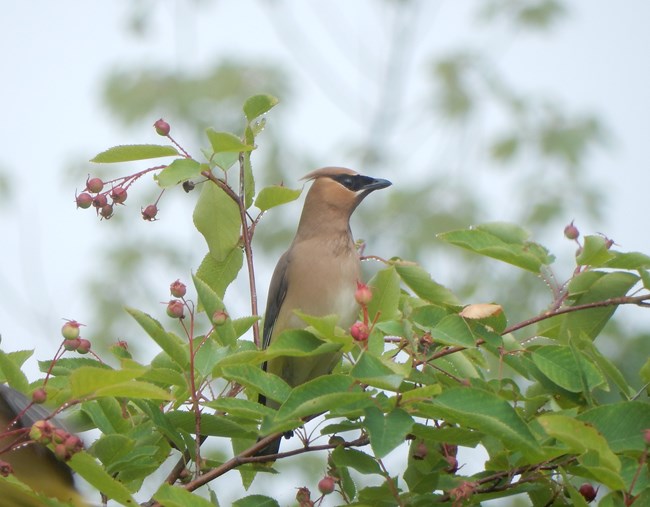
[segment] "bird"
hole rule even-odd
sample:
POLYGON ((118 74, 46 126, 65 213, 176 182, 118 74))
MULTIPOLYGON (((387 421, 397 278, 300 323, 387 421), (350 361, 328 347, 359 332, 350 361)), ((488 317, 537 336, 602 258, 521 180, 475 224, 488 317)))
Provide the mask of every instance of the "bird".
MULTIPOLYGON (((0 384, 0 456, 0 460, 10 465, 14 476, 44 497, 57 499, 69 505, 79 507, 87 505, 75 487, 71 468, 59 460, 47 446, 35 442, 20 444, 29 440, 24 433, 7 433, 20 428, 30 428, 36 421, 48 419, 53 425, 66 431, 65 425, 59 420, 51 417, 51 413, 41 405, 35 404, 19 391, 5 384, 0 384)), ((45 504, 25 492, 21 487, 0 476, 0 506, 40 507, 45 504)))
MULTIPOLYGON (((263 349, 267 348, 286 329, 307 327, 294 310, 313 316, 337 315, 339 327, 348 328, 356 320, 359 310, 354 294, 361 277, 360 259, 349 224, 350 217, 359 204, 372 192, 393 185, 390 181, 359 174, 351 169, 339 167, 325 167, 309 173, 303 179, 313 182, 307 194, 295 236, 288 250, 280 257, 272 276, 269 288, 263 330, 263 349)), ((340 358, 340 354, 332 353, 309 357, 275 357, 262 364, 265 371, 280 376, 290 387, 295 387, 317 377, 331 372, 340 358)), ((258 457, 278 453, 281 439, 277 439, 259 452, 258 457)), ((258 400, 265 405, 277 409, 280 404, 261 395, 258 400)))

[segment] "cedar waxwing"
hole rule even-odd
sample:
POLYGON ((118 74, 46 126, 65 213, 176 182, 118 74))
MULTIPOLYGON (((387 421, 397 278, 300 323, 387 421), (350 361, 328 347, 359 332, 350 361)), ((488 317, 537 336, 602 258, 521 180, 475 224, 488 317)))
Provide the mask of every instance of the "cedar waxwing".
MULTIPOLYGON (((29 486, 36 492, 48 498, 55 498, 69 505, 78 507, 87 505, 75 488, 71 469, 54 455, 46 446, 36 443, 31 443, 0 453, 0 460, 9 463, 13 470, 13 475, 29 486)), ((35 404, 21 393, 6 385, 0 383, 0 434, 21 428, 30 428, 36 421, 48 418, 51 414, 44 406, 35 404)), ((0 477, 0 506, 41 507, 44 503, 33 499, 30 495, 25 494, 20 487, 10 482, 5 477, 0 477)), ((22 441, 30 440, 25 434, 0 437, 0 450, 7 450, 22 441)), ((55 427, 66 429, 58 419, 49 419, 55 427)))
MULTIPOLYGON (((360 260, 349 225, 350 216, 363 199, 373 191, 391 186, 391 182, 357 174, 349 168, 327 167, 310 173, 303 178, 314 181, 306 197, 296 235, 289 249, 279 259, 270 283, 263 332, 263 347, 267 348, 282 331, 292 328, 304 328, 305 324, 293 311, 298 310, 307 315, 320 316, 335 314, 339 317, 338 325, 346 329, 355 321, 359 311, 354 295, 361 276, 360 260)), ((306 358, 277 357, 264 364, 265 370, 282 378, 291 386, 295 387, 321 375, 330 373, 340 358, 340 354, 333 353, 306 358)), ((259 455, 276 454, 281 441, 277 440, 261 451, 259 455)), ((260 403, 276 408, 278 404, 260 395, 260 403)))

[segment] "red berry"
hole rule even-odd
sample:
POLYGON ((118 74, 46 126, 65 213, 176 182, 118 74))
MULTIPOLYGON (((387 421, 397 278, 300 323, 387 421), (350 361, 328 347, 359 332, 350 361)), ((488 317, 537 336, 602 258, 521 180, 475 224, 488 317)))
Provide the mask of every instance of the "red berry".
POLYGON ((178 318, 182 319, 184 316, 184 306, 181 300, 170 300, 167 306, 167 315, 173 318, 178 318))
POLYGON ((448 463, 448 467, 444 470, 448 473, 453 474, 458 470, 458 462, 456 457, 452 455, 445 456, 445 458, 448 463))
POLYGON ((597 492, 592 485, 588 483, 585 483, 580 486, 579 491, 583 497, 588 503, 594 500, 597 496, 597 492))
POLYGON ((428 448, 426 444, 422 441, 420 441, 415 447, 415 449, 412 456, 414 460, 423 460, 428 454, 428 448))
POLYGON ((350 333, 354 340, 359 341, 366 341, 369 336, 369 329, 367 325, 361 321, 357 321, 352 325, 350 329, 350 333))
POLYGON ((86 188, 89 192, 94 193, 98 193, 102 191, 104 186, 104 182, 99 178, 95 177, 93 178, 89 178, 86 183, 87 183, 86 188))
POLYGON ((93 206, 96 208, 100 209, 107 205, 108 201, 106 195, 104 194, 98 194, 93 200, 93 206))
POLYGON ((83 449, 83 443, 79 437, 75 435, 69 435, 67 439, 63 442, 68 451, 73 454, 83 449))
POLYGON ((100 213, 101 216, 106 219, 110 219, 112 217, 113 213, 113 206, 108 204, 107 204, 101 208, 100 213))
POLYGON ((68 438, 71 435, 63 429, 54 427, 53 433, 52 440, 54 444, 61 444, 65 442, 68 438))
POLYGON ((76 351, 80 354, 86 354, 90 351, 91 347, 91 343, 90 341, 86 339, 80 338, 79 341, 79 345, 76 349, 76 351))
POLYGON ((78 208, 86 209, 90 207, 93 203, 93 199, 91 195, 85 192, 82 193, 76 196, 76 203, 78 208))
POLYGON ((0 461, 0 476, 4 477, 8 477, 9 475, 13 474, 14 471, 12 465, 8 462, 1 460, 0 461))
POLYGON ((127 193, 126 189, 120 186, 119 186, 112 189, 110 196, 113 201, 114 204, 120 204, 124 203, 127 197, 127 193))
POLYGON ((170 292, 173 297, 178 298, 182 298, 186 293, 186 285, 179 281, 181 280, 175 280, 170 286, 170 292))
POLYGON ((71 454, 64 444, 62 443, 61 443, 56 445, 54 449, 54 453, 59 460, 63 461, 67 461, 71 458, 71 454))
POLYGON ((228 313, 224 310, 218 310, 213 313, 212 317, 212 321, 215 326, 220 326, 224 324, 227 320, 229 317, 228 313))
POLYGON ((373 295, 371 289, 365 284, 361 282, 357 281, 357 288, 355 292, 355 299, 359 305, 366 306, 371 300, 373 295))
POLYGON ((335 490, 336 483, 334 478, 328 475, 324 477, 319 481, 318 486, 319 491, 324 495, 327 495, 331 493, 335 490))
POLYGON ((62 335, 66 340, 70 340, 78 338, 80 333, 79 329, 82 324, 81 324, 74 320, 66 322, 62 327, 61 331, 62 335))
POLYGON ((573 221, 571 221, 571 223, 567 225, 564 229, 564 234, 567 239, 574 240, 578 238, 580 234, 578 229, 574 225, 573 221))
POLYGON ((47 396, 46 392, 43 388, 39 388, 32 392, 32 401, 37 404, 41 404, 45 402, 47 400, 47 396))
POLYGON ((645 429, 643 433, 644 435, 644 440, 646 445, 649 446, 650 446, 650 428, 646 429, 645 429))
POLYGON ((80 345, 81 341, 78 337, 73 339, 67 339, 63 341, 63 346, 65 350, 69 351, 73 351, 77 349, 80 345))
POLYGON ((314 505, 310 498, 310 491, 307 487, 302 487, 297 490, 296 499, 300 507, 310 507, 314 505))
POLYGON ((170 132, 170 125, 165 121, 161 118, 154 123, 154 126, 157 133, 161 136, 168 136, 170 132))
POLYGON ((156 205, 152 204, 151 204, 142 210, 141 209, 142 216, 144 220, 151 221, 155 221, 158 210, 156 205))

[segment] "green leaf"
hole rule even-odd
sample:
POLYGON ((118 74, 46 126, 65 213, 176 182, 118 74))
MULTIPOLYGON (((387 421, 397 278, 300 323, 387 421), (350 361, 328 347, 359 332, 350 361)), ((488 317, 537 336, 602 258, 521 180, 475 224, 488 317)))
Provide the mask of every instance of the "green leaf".
POLYGON ((227 379, 233 381, 250 388, 264 395, 268 398, 277 401, 281 403, 285 401, 291 392, 290 386, 278 376, 268 373, 256 366, 244 364, 238 365, 227 365, 220 368, 219 370, 222 376, 227 379))
POLYGON ((92 456, 85 452, 80 452, 74 454, 67 464, 86 481, 98 491, 101 491, 109 499, 111 499, 125 506, 137 507, 139 504, 132 497, 124 485, 111 477, 96 460, 92 456))
POLYGON ((206 254, 197 271, 196 276, 204 282, 223 299, 227 288, 236 278, 243 265, 243 259, 244 255, 242 249, 238 248, 233 248, 222 261, 218 261, 210 254, 206 254))
POLYGON ((260 191, 255 200, 255 206, 263 212, 276 206, 282 205, 295 200, 300 196, 302 189, 292 189, 282 186, 272 186, 268 187, 265 187, 260 191))
POLYGON ((202 185, 201 193, 193 213, 193 220, 196 227, 206 240, 210 253, 217 262, 224 262, 234 249, 238 249, 241 231, 241 224, 238 204, 213 182, 207 182, 202 185))
POLYGON ((205 131, 209 140, 214 153, 229 152, 245 152, 253 150, 255 146, 243 143, 241 139, 232 133, 226 132, 218 132, 211 128, 209 128, 205 131))
POLYGON ((192 159, 185 158, 181 158, 175 160, 160 172, 155 178, 160 187, 165 188, 174 186, 182 182, 199 176, 201 172, 202 167, 200 163, 192 159))
MULTIPOLYGON (((201 435, 212 436, 217 436, 231 438, 254 438, 257 433, 255 424, 246 424, 242 421, 227 417, 222 415, 202 414, 200 420, 201 435)), ((196 429, 196 417, 194 413, 183 410, 176 410, 165 413, 165 416, 174 428, 187 432, 193 439, 196 429)))
POLYGON ((568 446, 571 451, 581 455, 591 451, 597 455, 597 465, 610 473, 601 475, 600 480, 609 487, 613 489, 623 489, 625 485, 619 474, 621 467, 620 461, 609 447, 607 442, 597 430, 590 425, 567 416, 556 414, 547 414, 540 416, 537 420, 547 434, 568 446))
POLYGON ((182 341, 174 335, 166 331, 159 322, 147 314, 138 310, 131 308, 126 308, 126 310, 173 361, 185 370, 189 367, 189 354, 182 341))
POLYGON ((402 264, 395 264, 395 268, 397 272, 406 285, 411 288, 417 296, 430 302, 446 305, 458 305, 459 302, 454 294, 450 290, 443 286, 432 280, 431 275, 425 270, 419 266, 406 265, 402 264))
MULTIPOLYGON (((216 292, 211 289, 208 285, 196 276, 192 276, 196 289, 199 300, 208 317, 211 318, 214 313, 218 311, 225 311, 225 306, 223 302, 216 292)), ((226 345, 230 345, 234 343, 237 337, 234 330, 231 319, 227 319, 223 324, 219 325, 216 334, 221 344, 226 345)))
POLYGON ((315 378, 293 389, 286 400, 278 411, 277 419, 295 419, 327 411, 333 408, 337 408, 362 399, 371 397, 369 393, 361 392, 351 377, 342 375, 332 374, 315 378))
POLYGON ((535 273, 539 273, 542 266, 550 265, 554 259, 544 247, 536 243, 527 241, 528 235, 526 231, 515 225, 502 223, 492 223, 481 225, 471 229, 460 230, 439 234, 438 238, 455 245, 485 256, 491 257, 535 273))
MULTIPOLYGON (((612 298, 623 296, 638 282, 639 278, 631 273, 621 272, 611 272, 587 271, 573 279, 569 286, 569 292, 573 300, 573 305, 579 305, 602 301, 612 298)), ((616 310, 616 305, 600 307, 573 312, 566 314, 561 321, 560 336, 564 339, 574 336, 584 335, 593 340, 597 337, 616 310)))
POLYGON ((610 250, 610 253, 614 255, 613 258, 605 263, 604 267, 617 269, 636 270, 643 270, 650 267, 650 256, 637 252, 619 252, 610 250))
POLYGON ((605 265, 608 261, 612 260, 615 256, 609 249, 607 245, 607 239, 602 236, 591 235, 584 238, 582 250, 576 258, 577 265, 588 265, 598 267, 605 265))
POLYGON ((492 436, 504 443, 510 451, 520 450, 528 459, 530 463, 543 459, 543 453, 537 441, 528 426, 508 402, 492 393, 481 389, 465 388, 449 388, 430 403, 423 403, 415 404, 423 416, 439 419, 444 419, 448 422, 455 423, 475 429, 492 436))
POLYGON ((297 329, 292 329, 283 332, 278 336, 264 352, 264 356, 269 359, 281 356, 294 357, 304 357, 335 352, 339 350, 340 345, 335 343, 324 342, 308 331, 297 329))
POLYGON ((175 147, 167 145, 156 145, 144 144, 142 145, 122 145, 113 147, 98 154, 90 161, 96 163, 112 163, 132 161, 155 158, 180 155, 175 147))
MULTIPOLYGON (((215 165, 221 169, 225 172, 229 170, 239 159, 239 152, 222 152, 220 153, 208 154, 207 158, 209 158, 211 163, 215 165)), ((251 152, 245 152, 246 154, 251 152)))
POLYGON ((398 318, 400 314, 398 308, 400 293, 400 280, 394 267, 392 266, 385 269, 378 271, 372 279, 367 283, 373 292, 373 296, 368 306, 368 311, 372 321, 378 313, 379 315, 379 321, 394 320, 398 318))
POLYGON ((260 94, 248 98, 244 104, 243 109, 245 116, 249 123, 251 122, 261 115, 267 112, 280 102, 275 96, 260 94))
MULTIPOLYGON (((252 167, 251 158, 251 152, 249 151, 243 153, 243 178, 244 200, 245 208, 249 209, 253 202, 253 198, 256 192, 255 187, 255 180, 252 167)), ((247 144, 254 145, 255 138, 252 130, 249 125, 245 129, 245 141, 247 144)), ((240 171, 240 186, 242 183, 241 179, 242 175, 242 171, 240 171)))
POLYGON ((476 346, 476 339, 466 321, 458 315, 451 314, 446 316, 433 328, 428 329, 434 341, 447 345, 454 346, 460 346, 468 348, 472 348, 476 346))
POLYGON ((275 499, 262 495, 250 495, 241 499, 240 499, 233 502, 233 507, 279 507, 278 503, 275 499))
POLYGON ((21 371, 20 364, 17 364, 12 355, 0 350, 0 369, 4 378, 8 384, 23 393, 27 394, 30 390, 29 386, 29 382, 25 374, 21 371))
POLYGON ((81 367, 72 372, 69 378, 72 397, 81 398, 88 396, 101 397, 106 396, 168 400, 173 398, 168 392, 152 384, 134 380, 144 374, 144 370, 110 370, 102 368, 86 367, 81 367))
POLYGON ((367 454, 355 449, 347 449, 341 446, 335 448, 331 455, 333 462, 339 467, 347 467, 352 468, 363 474, 373 474, 384 475, 379 465, 375 459, 367 454))
POLYGON ((598 369, 580 354, 574 354, 568 346, 561 346, 551 345, 541 347, 533 351, 532 356, 533 362, 546 377, 557 385, 568 391, 576 393, 582 392, 586 389, 590 391, 606 382, 598 369))
POLYGON ((638 401, 627 401, 601 406, 588 410, 577 416, 577 419, 594 426, 607 441, 612 451, 618 453, 633 451, 643 452, 646 447, 643 436, 643 432, 650 427, 650 404, 638 401))
MULTIPOLYGON (((239 418, 247 419, 260 420, 263 416, 271 417, 275 414, 273 409, 254 401, 238 398, 219 398, 204 404, 206 406, 239 418)), ((290 389, 287 385, 287 393, 290 389)))
POLYGON ((369 433, 371 447, 378 458, 382 458, 405 441, 405 437, 412 429, 414 422, 412 417, 402 409, 397 408, 386 414, 374 407, 370 407, 365 410, 365 419, 364 424, 369 433))
POLYGON ((164 482, 153 496, 153 497, 157 502, 166 507, 214 507, 214 505, 208 500, 198 495, 192 493, 182 487, 172 486, 164 482))
POLYGON ((405 371, 401 372, 397 371, 400 366, 391 361, 384 362, 380 359, 367 352, 363 352, 350 372, 351 375, 362 383, 383 389, 394 391, 398 390, 404 378, 408 373, 409 366, 405 371))

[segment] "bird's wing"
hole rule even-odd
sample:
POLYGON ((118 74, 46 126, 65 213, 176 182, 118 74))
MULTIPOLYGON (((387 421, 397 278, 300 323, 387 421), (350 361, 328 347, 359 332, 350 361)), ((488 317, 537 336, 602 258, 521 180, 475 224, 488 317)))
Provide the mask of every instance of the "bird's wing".
POLYGON ((263 332, 263 348, 266 349, 270 344, 275 324, 277 319, 288 289, 287 272, 290 262, 290 252, 288 251, 282 255, 277 264, 270 283, 263 332))

